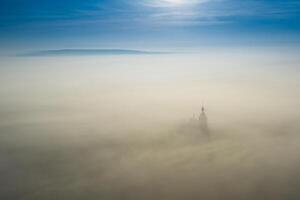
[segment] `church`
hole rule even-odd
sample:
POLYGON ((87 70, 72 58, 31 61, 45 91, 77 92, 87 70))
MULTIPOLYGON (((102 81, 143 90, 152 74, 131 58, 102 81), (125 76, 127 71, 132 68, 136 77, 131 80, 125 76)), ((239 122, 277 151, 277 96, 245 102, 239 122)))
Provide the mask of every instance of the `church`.
POLYGON ((204 106, 202 106, 201 111, 201 112, 197 118, 195 115, 189 120, 189 121, 187 125, 184 129, 184 133, 190 135, 202 137, 208 139, 210 139, 210 130, 209 130, 207 117, 204 106))

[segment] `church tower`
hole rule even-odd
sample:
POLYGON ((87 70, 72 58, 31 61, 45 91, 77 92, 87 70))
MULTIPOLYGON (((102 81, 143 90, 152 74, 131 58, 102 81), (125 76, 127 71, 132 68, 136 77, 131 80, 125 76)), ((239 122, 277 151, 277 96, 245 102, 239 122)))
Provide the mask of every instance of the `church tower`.
POLYGON ((201 133, 202 134, 207 137, 209 138, 210 136, 210 132, 208 127, 207 118, 205 111, 205 110, 204 106, 202 106, 200 115, 198 121, 199 119, 199 125, 201 133))

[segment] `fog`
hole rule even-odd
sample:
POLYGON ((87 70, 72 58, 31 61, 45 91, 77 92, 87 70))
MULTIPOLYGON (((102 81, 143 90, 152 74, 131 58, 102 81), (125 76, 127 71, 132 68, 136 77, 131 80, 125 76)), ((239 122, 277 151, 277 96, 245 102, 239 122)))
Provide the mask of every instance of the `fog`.
POLYGON ((56 199, 151 200, 203 199, 208 200, 261 200, 300 199, 300 177, 300 112, 300 75, 297 51, 289 49, 218 49, 180 54, 154 55, 59 57, 10 57, 0 60, 0 199, 20 199, 24 200, 41 199, 56 199), (206 138, 201 131, 190 127, 191 117, 200 115, 202 106, 204 106, 210 138, 206 138))

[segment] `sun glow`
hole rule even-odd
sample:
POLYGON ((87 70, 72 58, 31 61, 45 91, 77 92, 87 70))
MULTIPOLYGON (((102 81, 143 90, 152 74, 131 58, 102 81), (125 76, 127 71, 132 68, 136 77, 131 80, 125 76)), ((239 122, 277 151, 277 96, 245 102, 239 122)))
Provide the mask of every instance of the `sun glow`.
POLYGON ((188 0, 163 0, 167 3, 176 4, 176 5, 181 4, 189 3, 188 2, 188 0))
POLYGON ((208 0, 160 0, 160 3, 165 5, 166 6, 183 6, 194 5, 200 3, 206 2, 208 0))
POLYGON ((147 5, 155 7, 174 7, 185 6, 192 5, 203 1, 207 1, 205 0, 149 0, 147 5))

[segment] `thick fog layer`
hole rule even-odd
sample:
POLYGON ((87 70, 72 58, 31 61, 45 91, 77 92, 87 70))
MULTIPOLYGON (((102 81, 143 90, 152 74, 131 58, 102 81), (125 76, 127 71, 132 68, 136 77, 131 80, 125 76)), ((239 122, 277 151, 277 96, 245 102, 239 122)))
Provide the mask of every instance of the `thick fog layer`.
POLYGON ((218 49, 205 52, 186 54, 127 56, 6 58, 0 61, 0 199, 20 199, 24 200, 41 199, 47 200, 57 199, 148 200, 180 200, 184 199, 223 200, 283 200, 300 198, 300 112, 300 75, 299 66, 300 60, 295 52, 289 50, 241 49, 227 51, 218 49), (205 113, 205 124, 198 123, 205 113))

